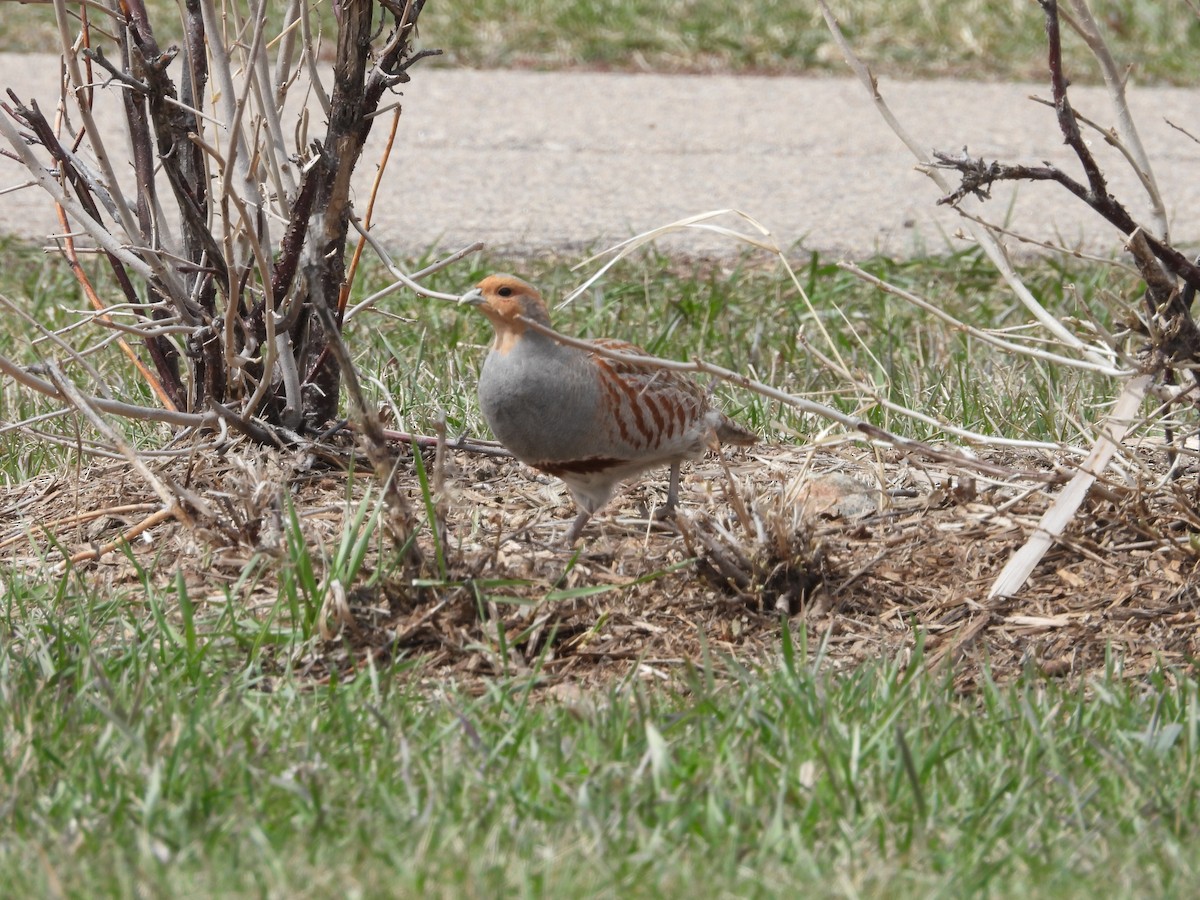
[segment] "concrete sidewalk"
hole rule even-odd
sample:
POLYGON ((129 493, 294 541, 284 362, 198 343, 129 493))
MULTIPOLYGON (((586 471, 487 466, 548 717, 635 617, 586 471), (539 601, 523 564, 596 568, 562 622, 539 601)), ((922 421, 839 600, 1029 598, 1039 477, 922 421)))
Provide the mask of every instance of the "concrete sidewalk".
MULTIPOLYGON (((496 250, 580 252, 695 213, 726 207, 741 209, 768 226, 778 244, 857 258, 877 252, 901 256, 956 248, 957 214, 936 204, 939 192, 883 122, 861 84, 847 79, 460 71, 416 69, 403 97, 404 113, 383 196, 377 204, 374 232, 398 251, 419 252, 434 244, 450 249, 480 239, 496 250)), ((1029 94, 1048 95, 1045 86, 952 82, 883 82, 881 91, 901 121, 928 149, 960 150, 1013 162, 1055 161, 1077 174, 1079 167, 1061 141, 1052 109, 1029 101, 1029 94)), ((1177 240, 1190 244, 1198 237, 1195 210, 1200 209, 1200 146, 1164 122, 1164 118, 1200 134, 1200 90, 1156 88, 1130 91, 1132 106, 1171 214, 1177 240)), ((1105 254, 1120 249, 1120 237, 1057 185, 1024 185, 1009 212, 1010 191, 998 188, 985 213, 1041 239, 1059 238, 1105 254)), ((53 110, 57 94, 57 56, 0 56, 0 86, 53 110)), ((0 231, 36 240, 57 230, 52 208, 39 190, 0 194, 0 231)), ((1111 178, 1111 191, 1142 219, 1147 209, 1132 170, 1095 134, 1093 146, 1111 178)), ((711 234, 694 233, 671 242, 671 250, 698 255, 737 253, 736 244, 711 234)), ((1081 88, 1071 92, 1076 109, 1106 126, 1114 120, 1108 98, 1101 89, 1081 88)), ((359 170, 358 191, 364 205, 384 136, 378 127, 359 170)), ((0 190, 25 181, 21 167, 0 158, 0 190)))

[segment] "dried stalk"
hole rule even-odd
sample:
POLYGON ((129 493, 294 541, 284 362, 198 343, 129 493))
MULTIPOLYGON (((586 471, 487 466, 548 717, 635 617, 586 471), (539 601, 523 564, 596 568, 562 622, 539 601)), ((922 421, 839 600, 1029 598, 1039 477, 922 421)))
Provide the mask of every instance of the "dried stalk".
MULTIPOLYGON (((777 257, 799 295, 812 307, 801 282, 783 252, 775 243, 768 230, 749 216, 737 210, 719 210, 685 218, 632 237, 589 258, 588 262, 610 255, 610 259, 580 286, 571 291, 559 306, 569 303, 617 261, 657 238, 676 231, 700 229, 721 233, 760 249, 766 249, 777 257), (758 235, 747 235, 728 228, 711 225, 708 220, 725 214, 733 214, 752 224, 758 235)), ((1083 457, 1088 451, 1051 442, 1010 439, 974 432, 890 401, 874 386, 864 382, 838 356, 827 356, 812 346, 801 334, 796 340, 816 362, 869 397, 871 404, 941 430, 947 434, 978 446, 1001 446, 1063 452, 1083 457)), ((557 339, 603 355, 632 362, 687 372, 711 374, 794 408, 860 432, 875 427, 826 405, 790 394, 739 373, 701 361, 689 363, 648 357, 627 358, 618 352, 594 348, 592 344, 552 332, 557 339)), ((880 430, 879 439, 898 446, 907 439, 880 430)), ((822 326, 821 331, 832 348, 836 346, 822 326)), ((553 331, 537 324, 530 326, 549 334, 553 331)), ((976 466, 978 461, 971 460, 970 466, 976 466)))
POLYGON ((96 546, 76 552, 66 561, 71 565, 77 565, 81 563, 96 560, 128 544, 134 539, 156 525, 176 517, 174 508, 164 508, 150 514, 134 525, 123 532, 119 538, 103 545, 96 546))
POLYGON ((399 463, 387 445, 382 425, 376 412, 367 404, 358 381, 357 374, 334 320, 334 312, 328 307, 316 307, 331 338, 331 349, 344 373, 347 391, 358 426, 366 442, 368 455, 380 483, 392 515, 389 521, 408 563, 415 567, 421 567, 422 553, 415 540, 416 520, 407 499, 396 482, 395 476, 399 463))
POLYGON ((874 276, 852 263, 842 262, 839 267, 884 292, 900 298, 948 324, 952 329, 969 335, 977 340, 1018 356, 1023 356, 1071 368, 1076 368, 1109 377, 1126 377, 1134 373, 1129 369, 1117 368, 1111 365, 1103 365, 1087 360, 1076 359, 1003 339, 989 331, 971 326, 959 320, 927 300, 874 276))
POLYGON ((1043 516, 1036 529, 1023 546, 1012 555, 989 590, 988 598, 1015 595, 1024 585, 1040 560, 1073 519, 1093 483, 1104 471, 1135 421, 1135 417, 1152 379, 1152 375, 1142 374, 1128 380, 1091 453, 1078 467, 1078 471, 1043 516))

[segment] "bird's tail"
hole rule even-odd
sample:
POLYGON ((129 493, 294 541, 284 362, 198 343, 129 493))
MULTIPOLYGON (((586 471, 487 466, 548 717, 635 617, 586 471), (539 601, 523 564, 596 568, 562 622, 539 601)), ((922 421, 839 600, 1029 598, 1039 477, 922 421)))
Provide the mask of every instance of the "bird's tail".
POLYGON ((716 436, 721 445, 734 445, 749 446, 758 442, 757 435, 727 417, 723 416, 716 428, 716 436))

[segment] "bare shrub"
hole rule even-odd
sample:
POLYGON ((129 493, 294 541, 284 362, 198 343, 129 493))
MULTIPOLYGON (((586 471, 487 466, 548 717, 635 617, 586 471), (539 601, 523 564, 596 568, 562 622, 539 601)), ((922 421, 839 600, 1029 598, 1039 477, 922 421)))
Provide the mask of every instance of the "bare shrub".
MULTIPOLYGON (((160 402, 158 408, 117 400, 85 358, 96 348, 73 326, 52 337, 63 363, 27 369, 0 357, 0 369, 26 387, 82 411, 101 435, 100 443, 144 470, 138 451, 105 423, 112 416, 164 422, 203 435, 235 431, 268 445, 294 444, 322 433, 338 416, 339 392, 345 383, 377 473, 389 484, 392 466, 378 419, 365 408, 340 332, 366 230, 351 200, 352 177, 376 118, 391 110, 392 138, 400 118, 399 104, 385 105, 416 61, 437 51, 415 49, 413 39, 424 0, 359 0, 333 4, 332 69, 325 59, 323 26, 308 3, 293 0, 283 8, 258 0, 250 9, 232 0, 184 0, 176 23, 153 20, 143 0, 73 3, 53 0, 63 62, 63 92, 48 102, 8 91, 0 126, 8 151, 56 206, 61 227, 57 245, 96 312, 82 323, 104 329, 128 353, 160 402), (181 41, 167 46, 159 35, 174 25, 181 41), (349 266, 350 235, 356 227, 363 234, 349 266), (122 142, 100 125, 119 120, 122 142), (97 278, 92 253, 112 277, 97 278)), ((184 495, 145 471, 144 476, 178 517, 186 518, 184 495)), ((409 532, 407 511, 394 489, 391 494, 404 535, 409 532)))
MULTIPOLYGON (((1137 495, 1163 485, 1164 476, 1124 450, 1126 442, 1157 432, 1172 440, 1177 404, 1192 413, 1184 419, 1193 430, 1200 378, 1200 333, 1191 312, 1191 299, 1200 284, 1200 268, 1173 245, 1167 225, 1166 208, 1126 99, 1125 77, 1116 64, 1086 0, 1070 0, 1065 10, 1054 0, 1039 0, 1045 19, 1052 101, 1061 139, 1072 149, 1083 171, 1082 181, 1052 165, 1013 165, 976 158, 965 152, 928 151, 907 131, 890 110, 873 75, 845 39, 827 2, 819 0, 825 19, 851 67, 869 91, 884 120, 911 151, 943 194, 942 202, 954 206, 963 216, 964 229, 980 246, 1042 330, 1025 345, 1014 343, 1004 347, 1014 354, 1118 378, 1122 387, 1108 415, 1094 430, 1093 440, 1069 481, 1025 545, 1013 555, 990 589, 990 597, 1011 595, 1019 591, 1041 558, 1074 518, 1092 486, 1118 458, 1122 475, 1107 485, 1137 495), (1131 256, 1144 285, 1141 302, 1120 314, 1129 329, 1114 334, 1099 324, 1101 311, 1095 310, 1088 328, 1074 330, 1043 307, 1019 278, 1001 238, 1010 237, 1054 251, 1071 252, 1021 235, 1019 225, 1003 228, 960 206, 965 198, 987 201, 992 184, 1003 181, 1051 182, 1063 188, 1113 226, 1131 256), (1117 125, 1104 129, 1075 111, 1070 102, 1062 49, 1062 23, 1078 34, 1092 55, 1108 89, 1117 125), (1129 213, 1130 205, 1110 192, 1107 178, 1082 135, 1087 128, 1095 130, 1132 167, 1150 203, 1151 221, 1139 222, 1129 213), (1161 401, 1147 413, 1142 410, 1148 396, 1161 401), (948 169, 960 177, 957 187, 944 176, 948 169)), ((958 322, 933 309, 939 317, 998 346, 1005 346, 1004 336, 958 322)), ((1171 449, 1169 479, 1178 474, 1180 460, 1195 453, 1171 449)), ((882 288, 903 299, 924 303, 908 292, 880 282, 882 288)))
POLYGON ((260 440, 278 440, 289 432, 318 430, 336 416, 341 375, 336 343, 353 273, 347 271, 347 243, 355 213, 350 200, 351 178, 383 102, 395 87, 409 80, 408 67, 431 51, 415 51, 411 40, 424 2, 339 4, 331 89, 326 88, 319 28, 305 3, 295 2, 271 17, 264 1, 249 15, 240 3, 192 0, 180 5, 181 45, 162 46, 143 0, 101 5, 54 2, 65 70, 64 90, 51 115, 39 101, 9 92, 0 126, 11 152, 56 203, 63 228, 58 242, 100 315, 92 321, 139 341, 149 363, 144 372, 166 410, 188 415, 171 421, 210 425, 216 417, 260 440), (92 249, 102 255, 122 296, 114 303, 99 295, 79 259, 92 249), (96 123, 103 106, 118 106, 129 158, 96 123), (318 115, 302 105, 308 97, 318 100, 318 115))

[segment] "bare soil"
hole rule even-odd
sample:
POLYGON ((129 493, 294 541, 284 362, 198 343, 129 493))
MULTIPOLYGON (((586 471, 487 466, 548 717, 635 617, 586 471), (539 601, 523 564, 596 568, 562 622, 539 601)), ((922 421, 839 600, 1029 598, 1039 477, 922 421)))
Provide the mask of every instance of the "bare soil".
MULTIPOLYGON (((993 454, 989 461, 1014 473, 1010 479, 974 477, 883 449, 848 444, 817 450, 775 446, 729 456, 729 478, 714 456, 685 473, 678 520, 657 522, 650 513, 664 488, 657 475, 628 486, 589 525, 578 557, 560 543, 575 511, 560 484, 507 459, 448 452, 440 466, 428 455, 444 537, 445 575, 439 573, 428 527, 420 541, 426 572, 403 571, 393 538, 382 527, 353 583, 332 585, 312 626, 317 636, 275 656, 275 663, 316 681, 350 676, 367 662, 406 660, 413 676, 482 687, 489 678, 536 673, 540 686, 566 693, 630 678, 670 680, 672 671, 724 656, 755 666, 778 656, 784 619, 839 669, 909 653, 921 641, 929 668, 951 667, 958 687, 972 690, 985 663, 999 681, 1027 672, 1078 679, 1112 666, 1138 677, 1164 663, 1190 673, 1198 651, 1200 531, 1193 474, 1153 491, 1122 484, 1102 485, 1017 598, 988 598, 988 588, 1008 557, 1033 531, 1054 493, 1055 461, 1036 455, 993 454)), ((281 454, 239 444, 221 455, 177 459, 153 467, 187 491, 190 522, 159 521, 122 548, 76 565, 96 589, 141 601, 141 568, 166 587, 181 571, 202 619, 213 623, 230 602, 238 620, 263 619, 281 601, 280 578, 289 566, 287 494, 293 503, 320 581, 365 490, 380 493, 361 465, 355 477, 307 454, 281 454)), ((0 562, 44 578, 67 554, 101 548, 162 507, 152 490, 123 462, 103 462, 14 485, 0 507, 0 562)), ((409 457, 400 463, 400 478, 418 515, 425 509, 409 457)))

